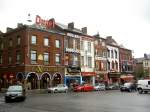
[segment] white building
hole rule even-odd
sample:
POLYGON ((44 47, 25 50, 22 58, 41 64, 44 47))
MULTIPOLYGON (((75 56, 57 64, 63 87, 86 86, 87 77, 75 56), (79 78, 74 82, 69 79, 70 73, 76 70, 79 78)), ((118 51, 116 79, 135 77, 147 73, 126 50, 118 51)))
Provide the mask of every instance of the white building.
POLYGON ((80 45, 81 53, 80 51, 81 55, 81 70, 82 80, 93 85, 95 85, 95 75, 96 75, 94 70, 95 66, 94 57, 94 38, 93 38, 89 36, 82 36, 80 41, 80 45))

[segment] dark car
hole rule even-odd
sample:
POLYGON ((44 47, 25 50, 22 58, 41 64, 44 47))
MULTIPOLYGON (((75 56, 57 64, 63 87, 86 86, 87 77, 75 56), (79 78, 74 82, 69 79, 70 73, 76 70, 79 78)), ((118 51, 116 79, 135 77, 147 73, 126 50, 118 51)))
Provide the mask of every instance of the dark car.
POLYGON ((125 91, 129 92, 136 91, 136 84, 132 83, 123 83, 125 84, 121 86, 120 89, 121 92, 125 91))
POLYGON ((5 95, 5 102, 8 102, 14 100, 20 100, 24 101, 26 97, 25 89, 24 89, 22 85, 12 85, 14 86, 9 86, 9 89, 8 87, 7 91, 5 95))

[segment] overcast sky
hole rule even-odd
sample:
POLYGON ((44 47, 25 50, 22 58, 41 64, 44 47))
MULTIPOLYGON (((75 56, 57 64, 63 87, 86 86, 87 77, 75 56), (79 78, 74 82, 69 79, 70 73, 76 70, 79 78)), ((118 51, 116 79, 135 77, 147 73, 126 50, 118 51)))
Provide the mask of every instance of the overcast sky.
POLYGON ((0 30, 4 32, 6 31, 6 27, 10 27, 15 28, 18 23, 27 23, 26 21, 28 18, 28 13, 30 13, 33 24, 35 21, 35 16, 40 15, 43 19, 47 19, 54 18, 56 22, 62 23, 67 25, 70 22, 74 22, 76 28, 81 28, 86 26, 88 29, 88 34, 95 35, 98 31, 102 37, 111 36, 120 44, 122 44, 127 48, 133 50, 133 56, 136 58, 143 57, 145 52, 146 53, 150 54, 150 0, 0 0, 0 30))

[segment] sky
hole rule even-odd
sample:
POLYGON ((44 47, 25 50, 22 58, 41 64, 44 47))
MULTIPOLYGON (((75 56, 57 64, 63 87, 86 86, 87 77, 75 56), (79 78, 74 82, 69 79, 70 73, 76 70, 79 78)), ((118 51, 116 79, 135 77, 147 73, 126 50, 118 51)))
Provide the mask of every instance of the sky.
POLYGON ((107 36, 111 36, 115 39, 118 44, 122 44, 124 47, 133 51, 133 55, 136 59, 144 56, 144 53, 150 54, 150 0, 0 0, 0 31, 5 32, 7 27, 15 28, 19 22, 20 23, 27 24, 28 14, 31 14, 32 23, 35 23, 35 16, 38 15, 45 19, 49 19, 54 18, 56 22, 58 22, 66 25, 71 22, 75 22, 75 27, 80 29, 83 27, 87 27, 88 31, 88 34, 93 35, 99 32, 100 36, 104 38, 107 36))

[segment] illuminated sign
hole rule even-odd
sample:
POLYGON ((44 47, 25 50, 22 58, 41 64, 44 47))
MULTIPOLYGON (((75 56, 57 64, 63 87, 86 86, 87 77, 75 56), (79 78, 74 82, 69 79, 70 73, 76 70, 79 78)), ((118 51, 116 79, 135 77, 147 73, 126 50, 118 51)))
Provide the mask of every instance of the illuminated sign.
POLYGON ((48 20, 46 20, 42 19, 38 14, 36 17, 36 24, 38 25, 45 26, 47 28, 54 28, 55 24, 55 20, 53 18, 48 20))

